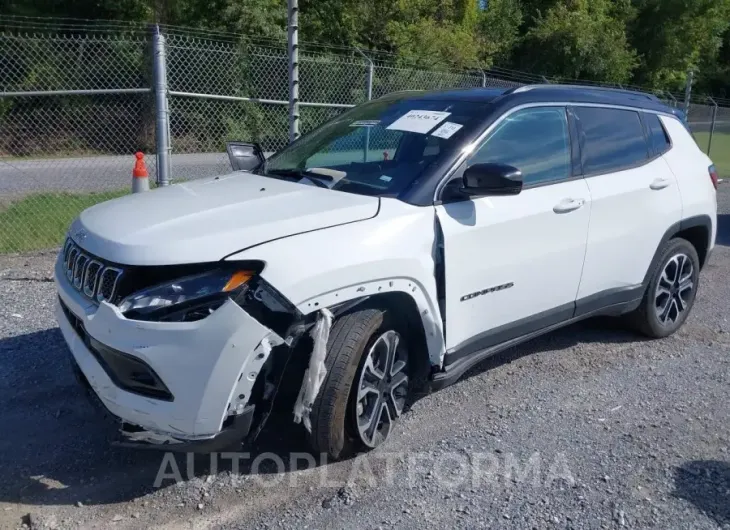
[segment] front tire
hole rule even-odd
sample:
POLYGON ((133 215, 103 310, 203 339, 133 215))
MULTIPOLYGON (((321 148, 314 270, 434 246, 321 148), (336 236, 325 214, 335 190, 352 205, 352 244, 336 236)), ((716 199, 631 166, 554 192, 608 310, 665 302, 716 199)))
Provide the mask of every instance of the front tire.
POLYGON ((393 424, 403 411, 409 390, 408 363, 408 352, 405 338, 390 312, 377 309, 365 309, 347 314, 336 321, 331 329, 325 362, 327 373, 310 415, 312 426, 309 443, 316 452, 328 454, 331 459, 345 458, 359 450, 369 450, 381 445, 389 436, 393 424))
POLYGON ((671 335, 680 328, 687 318, 694 303, 698 286, 700 263, 696 250, 690 242, 680 237, 668 241, 662 250, 660 258, 651 273, 650 280, 640 306, 629 317, 636 328, 642 333, 652 338, 661 338, 671 335))

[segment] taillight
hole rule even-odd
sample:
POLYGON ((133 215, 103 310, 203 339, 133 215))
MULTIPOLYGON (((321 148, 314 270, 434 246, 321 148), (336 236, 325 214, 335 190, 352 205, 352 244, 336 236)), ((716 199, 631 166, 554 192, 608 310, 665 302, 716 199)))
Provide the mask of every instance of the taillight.
POLYGON ((709 174, 713 185, 716 190, 718 186, 718 179, 719 179, 716 167, 712 164, 709 168, 709 174))

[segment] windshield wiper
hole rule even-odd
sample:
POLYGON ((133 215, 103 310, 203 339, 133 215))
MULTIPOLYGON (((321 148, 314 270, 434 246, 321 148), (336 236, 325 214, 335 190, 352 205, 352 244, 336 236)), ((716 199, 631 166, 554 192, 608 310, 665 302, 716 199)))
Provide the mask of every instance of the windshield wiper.
POLYGON ((334 180, 331 176, 319 174, 311 171, 295 169, 283 169, 266 169, 264 174, 267 175, 280 176, 286 178, 294 178, 298 179, 307 178, 319 186, 329 188, 328 184, 334 180))

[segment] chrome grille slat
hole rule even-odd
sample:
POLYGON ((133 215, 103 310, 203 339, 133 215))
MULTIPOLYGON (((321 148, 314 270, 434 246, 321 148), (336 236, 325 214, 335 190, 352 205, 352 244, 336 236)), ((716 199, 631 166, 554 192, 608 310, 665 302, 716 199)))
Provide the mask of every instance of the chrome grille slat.
POLYGON ((67 268, 69 257, 69 253, 72 248, 73 248, 72 241, 69 237, 64 244, 63 253, 63 262, 65 267, 67 268))
POLYGON ((73 247, 69 250, 68 259, 66 263, 66 274, 68 279, 73 283, 73 267, 80 252, 77 246, 71 246, 73 247))
POLYGON ((103 268, 103 264, 96 260, 91 260, 87 265, 83 280, 83 292, 87 297, 93 298, 97 287, 98 279, 103 268))
POLYGON ((81 249, 72 239, 68 237, 61 252, 61 260, 68 280, 75 289, 94 302, 109 301, 113 300, 116 293, 118 281, 124 271, 119 268, 106 265, 81 249))
POLYGON ((113 267, 107 267, 101 272, 96 298, 99 302, 112 300, 116 290, 117 283, 122 272, 121 270, 113 267))
POLYGON ((88 256, 80 252, 75 261, 73 268, 73 282, 74 286, 77 290, 81 289, 86 266, 87 266, 89 260, 88 256))

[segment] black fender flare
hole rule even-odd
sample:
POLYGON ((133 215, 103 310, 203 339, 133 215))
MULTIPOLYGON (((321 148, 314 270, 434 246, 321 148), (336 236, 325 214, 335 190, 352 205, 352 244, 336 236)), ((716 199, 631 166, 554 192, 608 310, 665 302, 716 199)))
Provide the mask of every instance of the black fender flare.
MULTIPOLYGON (((645 274, 642 284, 645 288, 649 285, 651 271, 653 271, 660 257, 661 250, 667 242, 681 232, 689 228, 700 227, 706 228, 708 235, 707 249, 709 249, 711 244, 712 230, 712 218, 708 215, 699 215, 684 219, 670 226, 667 230, 658 244, 655 253, 645 274)), ((707 259, 703 262, 706 263, 707 259)))

